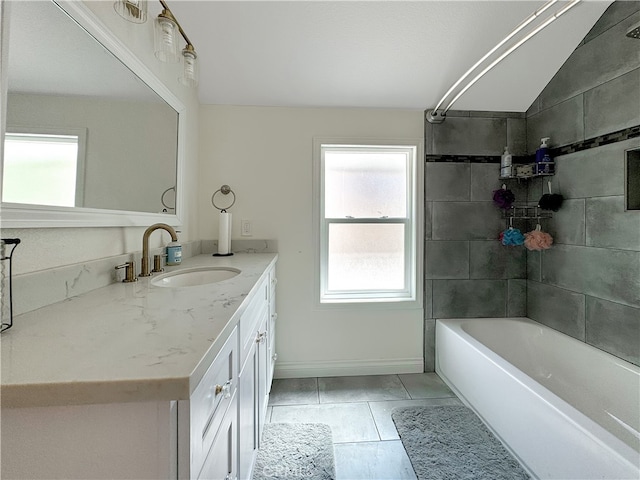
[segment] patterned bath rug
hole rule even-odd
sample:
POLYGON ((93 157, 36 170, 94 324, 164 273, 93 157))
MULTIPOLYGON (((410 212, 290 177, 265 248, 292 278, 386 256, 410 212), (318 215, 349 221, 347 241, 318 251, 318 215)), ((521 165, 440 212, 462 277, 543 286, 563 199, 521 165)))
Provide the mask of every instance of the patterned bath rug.
POLYGON ((401 407, 393 410, 392 418, 417 476, 419 480, 517 480, 530 478, 518 462, 470 409, 464 406, 430 406, 428 407, 401 407))
POLYGON ((253 475, 253 480, 335 480, 335 463, 331 429, 327 424, 304 423, 271 423, 264 426, 262 445, 258 452, 253 475))

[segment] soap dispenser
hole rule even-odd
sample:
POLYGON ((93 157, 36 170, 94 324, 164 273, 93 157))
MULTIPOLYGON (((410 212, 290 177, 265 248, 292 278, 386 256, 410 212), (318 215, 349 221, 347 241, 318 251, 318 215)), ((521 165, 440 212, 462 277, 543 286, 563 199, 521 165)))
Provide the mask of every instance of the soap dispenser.
POLYGON ((166 250, 166 257, 167 255, 166 265, 173 266, 181 264, 182 256, 182 247, 180 243, 176 241, 172 241, 167 245, 166 250))
POLYGON ((513 176, 512 156, 509 152, 507 147, 505 147, 503 155, 501 157, 501 161, 500 178, 509 178, 513 176))
POLYGON ((545 173, 545 166, 543 162, 550 162, 549 149, 547 143, 550 139, 550 137, 541 138, 541 143, 540 147, 536 150, 536 154, 535 163, 536 163, 535 174, 540 174, 545 173))

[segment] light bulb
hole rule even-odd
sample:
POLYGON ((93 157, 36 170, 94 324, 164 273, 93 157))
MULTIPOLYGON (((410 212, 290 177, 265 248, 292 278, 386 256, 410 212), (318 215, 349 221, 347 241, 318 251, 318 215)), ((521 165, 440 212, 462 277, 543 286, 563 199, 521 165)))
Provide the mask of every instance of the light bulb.
POLYGON ((147 16, 147 0, 119 0, 114 3, 114 9, 120 16, 128 21, 135 23, 142 23, 146 22, 147 16))
POLYGON ((179 80, 184 85, 192 87, 197 87, 199 80, 199 76, 197 55, 192 45, 187 45, 182 52, 184 63, 183 73, 179 80))
POLYGON ((165 10, 155 20, 154 38, 155 40, 155 55, 160 61, 168 63, 179 63, 178 44, 178 38, 177 40, 178 28, 176 23, 169 11, 165 10))

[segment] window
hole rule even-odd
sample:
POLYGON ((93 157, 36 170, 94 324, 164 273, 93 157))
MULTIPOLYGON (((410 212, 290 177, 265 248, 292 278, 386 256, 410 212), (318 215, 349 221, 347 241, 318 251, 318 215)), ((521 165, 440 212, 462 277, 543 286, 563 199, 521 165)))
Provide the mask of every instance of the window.
POLYGON ((30 129, 25 128, 5 133, 2 202, 47 205, 70 207, 82 206, 84 175, 84 150, 86 129, 70 129, 61 133, 43 129, 30 129))
POLYGON ((418 225, 416 221, 417 205, 417 164, 418 144, 363 145, 316 142, 316 184, 319 193, 316 197, 316 217, 318 221, 319 240, 320 303, 375 302, 398 302, 417 301, 418 225))

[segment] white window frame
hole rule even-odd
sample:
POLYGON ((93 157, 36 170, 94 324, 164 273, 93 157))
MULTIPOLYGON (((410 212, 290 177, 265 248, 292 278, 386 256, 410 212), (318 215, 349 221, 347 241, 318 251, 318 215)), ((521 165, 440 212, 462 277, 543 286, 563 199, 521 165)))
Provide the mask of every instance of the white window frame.
MULTIPOLYGON (((5 136, 25 134, 48 136, 46 135, 63 136, 70 136, 77 137, 78 141, 77 146, 76 170, 75 191, 75 203, 74 207, 84 207, 84 201, 85 178, 86 162, 87 128, 81 127, 45 127, 17 126, 7 126, 5 136)), ((12 203, 9 205, 17 205, 34 206, 34 204, 22 204, 12 203)))
POLYGON ((360 308, 368 304, 378 308, 386 305, 393 308, 422 308, 423 209, 423 196, 422 139, 347 139, 315 138, 313 149, 313 187, 314 195, 313 210, 315 247, 315 279, 316 305, 323 308, 353 306, 360 308), (407 218, 356 218, 326 219, 324 213, 324 152, 330 150, 341 150, 351 148, 363 150, 400 149, 410 152, 409 164, 407 170, 407 218), (354 224, 358 223, 375 224, 396 224, 401 223, 405 225, 405 290, 369 290, 329 292, 327 288, 328 274, 328 244, 329 226, 333 223, 354 224))

